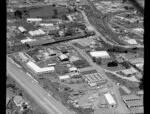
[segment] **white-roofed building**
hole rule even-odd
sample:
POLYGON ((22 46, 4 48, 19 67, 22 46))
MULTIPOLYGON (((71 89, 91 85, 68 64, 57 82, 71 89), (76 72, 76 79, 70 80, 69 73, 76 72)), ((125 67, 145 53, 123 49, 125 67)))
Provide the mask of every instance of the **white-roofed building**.
POLYGON ((63 61, 68 61, 68 56, 64 54, 61 54, 59 57, 60 60, 63 61))
POLYGON ((29 31, 29 34, 32 36, 44 35, 46 33, 41 29, 40 29, 33 31, 29 31))
POLYGON ((134 68, 132 67, 129 69, 122 70, 122 74, 123 73, 126 75, 131 75, 139 72, 134 68))
POLYGON ((27 22, 38 22, 43 20, 40 18, 27 18, 27 20, 26 18, 27 22))
POLYGON ((38 25, 43 26, 54 26, 54 24, 52 23, 41 23, 38 25))
POLYGON ((138 91, 135 93, 138 95, 143 95, 144 93, 144 91, 142 90, 138 91))
POLYGON ((104 94, 104 95, 110 107, 111 108, 117 107, 115 106, 117 105, 113 97, 110 93, 108 93, 104 94))
POLYGON ((51 72, 52 72, 56 69, 53 67, 54 66, 41 68, 33 62, 32 61, 28 61, 27 64, 27 65, 34 73, 39 74, 51 72))
POLYGON ((26 39, 21 40, 21 43, 24 44, 27 42, 37 41, 35 40, 37 39, 31 39, 27 37, 26 39))
POLYGON ((62 82, 62 80, 66 80, 70 78, 68 75, 62 75, 64 76, 59 76, 59 78, 62 82))
POLYGON ((37 34, 33 31, 29 31, 29 33, 31 36, 35 36, 37 34))
POLYGON ((125 41, 130 44, 134 44, 134 45, 138 44, 136 40, 134 39, 126 39, 125 41))
POLYGON ((70 72, 77 71, 79 70, 75 67, 73 67, 69 68, 69 70, 70 72))
POLYGON ((73 21, 72 17, 70 16, 72 15, 69 15, 67 16, 70 21, 73 21))
POLYGON ((144 29, 142 28, 136 28, 132 30, 134 31, 132 32, 138 32, 136 33, 143 34, 144 33, 144 29))
POLYGON ((41 29, 38 30, 40 34, 45 34, 45 32, 41 29))
POLYGON ((107 51, 92 51, 94 52, 90 52, 90 54, 92 57, 105 59, 111 58, 110 57, 107 51))
POLYGON ((135 114, 143 114, 144 113, 143 106, 143 97, 138 96, 134 94, 129 94, 131 95, 123 95, 122 98, 124 102, 131 111, 135 114))
POLYGON ((41 33, 37 30, 34 31, 35 35, 40 35, 41 33))
POLYGON ((24 27, 20 26, 18 28, 20 31, 21 32, 23 33, 27 31, 24 27))

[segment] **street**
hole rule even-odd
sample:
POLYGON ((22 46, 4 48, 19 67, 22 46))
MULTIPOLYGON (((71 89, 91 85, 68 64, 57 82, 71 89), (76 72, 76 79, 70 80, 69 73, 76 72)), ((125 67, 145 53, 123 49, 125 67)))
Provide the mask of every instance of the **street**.
POLYGON ((7 57, 7 72, 14 80, 19 83, 21 87, 22 86, 27 93, 34 99, 37 104, 41 106, 41 108, 42 108, 49 114, 71 114, 71 112, 67 109, 62 104, 56 100, 51 96, 49 96, 49 94, 39 85, 24 72, 19 68, 7 57))
POLYGON ((100 73, 102 77, 105 77, 103 78, 109 80, 107 81, 113 84, 113 88, 112 88, 117 98, 118 104, 118 106, 116 110, 118 112, 121 114, 129 114, 130 113, 126 106, 122 100, 121 96, 119 92, 118 87, 114 82, 111 82, 113 81, 109 79, 105 73, 103 68, 102 68, 98 65, 92 61, 92 60, 86 53, 86 52, 81 49, 78 48, 72 44, 69 44, 76 49, 81 55, 83 57, 90 63, 91 66, 92 64, 91 69, 93 69, 98 70, 96 71, 100 73))

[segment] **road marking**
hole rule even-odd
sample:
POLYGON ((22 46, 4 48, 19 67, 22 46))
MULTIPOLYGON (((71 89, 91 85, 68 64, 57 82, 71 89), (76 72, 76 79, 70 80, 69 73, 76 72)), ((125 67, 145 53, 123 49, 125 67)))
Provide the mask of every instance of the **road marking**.
POLYGON ((14 60, 13 61, 10 57, 9 60, 10 60, 14 63, 15 63, 14 60))
POLYGON ((30 75, 27 71, 26 73, 29 77, 33 79, 32 82, 40 83, 36 80, 36 79, 31 76, 31 73, 30 75))
POLYGON ((20 68, 22 67, 16 63, 15 64, 16 66, 20 68))
POLYGON ((29 75, 28 71, 26 74, 31 78, 34 79, 31 75, 30 73, 29 75))
POLYGON ((35 79, 34 78, 34 82, 38 83, 39 82, 35 79))

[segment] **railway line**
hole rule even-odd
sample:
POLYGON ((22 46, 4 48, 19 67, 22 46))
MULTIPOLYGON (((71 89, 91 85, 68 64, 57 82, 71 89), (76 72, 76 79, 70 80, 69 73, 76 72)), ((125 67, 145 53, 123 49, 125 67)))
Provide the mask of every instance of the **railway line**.
POLYGON ((123 13, 123 11, 114 13, 114 14, 109 15, 105 15, 103 14, 98 10, 96 8, 92 2, 88 0, 86 1, 90 4, 88 6, 84 6, 84 11, 88 19, 91 24, 92 25, 93 25, 100 34, 100 36, 101 40, 111 48, 124 50, 128 50, 129 51, 133 49, 134 48, 142 48, 143 50, 144 46, 138 45, 133 46, 129 45, 122 45, 121 43, 119 44, 113 41, 115 40, 112 40, 118 38, 119 35, 113 33, 109 27, 107 22, 108 22, 110 18, 114 15, 121 13, 123 13))

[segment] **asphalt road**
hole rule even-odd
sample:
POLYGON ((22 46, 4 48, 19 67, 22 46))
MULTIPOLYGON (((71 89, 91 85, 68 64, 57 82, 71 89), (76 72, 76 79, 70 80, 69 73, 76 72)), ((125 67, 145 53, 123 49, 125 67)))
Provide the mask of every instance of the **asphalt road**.
POLYGON ((48 93, 36 82, 24 72, 11 61, 10 58, 7 57, 7 73, 17 82, 23 87, 26 92, 27 90, 27 92, 35 101, 39 106, 42 106, 40 107, 49 114, 72 114, 72 112, 65 108, 65 106, 63 105, 52 97, 53 96, 48 95, 48 93))
POLYGON ((95 69, 100 73, 103 78, 104 76, 104 79, 107 79, 112 85, 113 83, 113 88, 112 88, 117 98, 118 104, 118 106, 115 111, 119 112, 121 114, 129 114, 130 112, 129 111, 123 102, 117 86, 114 82, 111 82, 113 81, 109 79, 105 73, 103 68, 102 68, 98 65, 94 63, 90 57, 86 54, 86 52, 80 49, 73 45, 70 46, 73 46, 81 55, 82 56, 91 64, 93 69, 95 69))

